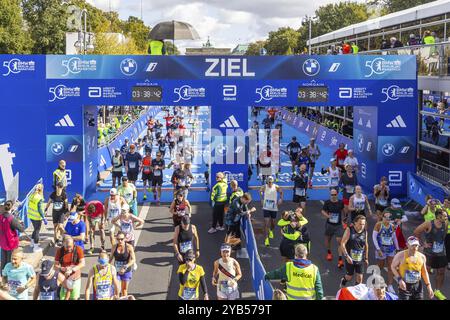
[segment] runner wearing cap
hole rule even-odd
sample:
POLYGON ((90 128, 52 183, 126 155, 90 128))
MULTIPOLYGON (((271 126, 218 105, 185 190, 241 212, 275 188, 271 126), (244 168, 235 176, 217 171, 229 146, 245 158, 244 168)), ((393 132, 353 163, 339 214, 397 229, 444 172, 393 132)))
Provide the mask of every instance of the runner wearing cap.
POLYGON ((270 239, 274 239, 273 231, 275 227, 275 221, 277 217, 278 206, 282 204, 283 200, 283 191, 278 185, 274 184, 274 178, 270 175, 267 180, 267 183, 262 186, 260 190, 260 196, 263 212, 265 224, 264 226, 265 242, 264 241, 265 246, 270 246, 270 239))
POLYGON ((41 264, 41 271, 38 277, 37 284, 35 287, 33 294, 33 300, 59 300, 58 291, 64 282, 65 278, 62 272, 55 270, 54 266, 54 262, 50 260, 44 260, 41 264))
POLYGON ((196 226, 192 224, 188 215, 184 215, 181 219, 181 224, 175 227, 173 239, 173 246, 177 260, 181 264, 185 263, 184 256, 188 250, 194 250, 195 245, 195 256, 197 259, 200 255, 200 251, 199 238, 196 226))
POLYGON ((239 298, 238 281, 242 278, 242 274, 240 265, 237 260, 231 257, 231 245, 226 243, 221 245, 221 258, 214 262, 214 268, 212 280, 212 284, 217 287, 217 294, 218 300, 235 300, 239 298))
POLYGON ((125 170, 128 178, 131 183, 133 184, 137 181, 139 172, 142 165, 142 156, 136 151, 136 147, 133 143, 132 145, 131 143, 129 151, 126 155, 124 159, 125 159, 125 170))
POLYGON ((291 141, 287 146, 287 151, 289 155, 290 160, 292 165, 292 172, 295 172, 295 170, 297 163, 299 154, 301 150, 301 145, 297 142, 297 138, 294 136, 291 141))
POLYGON ((309 186, 312 187, 312 180, 314 173, 315 165, 321 155, 321 152, 318 145, 315 142, 315 138, 311 138, 308 147, 308 152, 310 159, 310 170, 309 175, 310 177, 309 186))
POLYGON ((122 176, 122 183, 117 190, 119 195, 122 196, 130 207, 130 209, 134 215, 138 216, 137 207, 137 192, 136 188, 134 184, 130 183, 128 177, 124 176, 123 178, 122 176))
POLYGON ((125 235, 125 242, 131 244, 134 248, 135 244, 135 239, 134 230, 139 227, 144 225, 144 220, 139 217, 130 214, 130 207, 126 204, 121 207, 121 214, 113 219, 111 222, 117 226, 125 235))
POLYGON ((445 238, 448 227, 447 215, 441 209, 437 209, 435 213, 435 220, 430 221, 426 221, 417 227, 414 232, 414 235, 419 239, 424 232, 425 236, 424 252, 427 258, 427 267, 436 270, 436 282, 434 294, 439 300, 445 300, 447 299, 441 291, 442 286, 443 286, 447 261, 445 253, 445 238))
POLYGON ((98 230, 100 231, 101 247, 102 250, 105 250, 105 233, 104 229, 105 217, 105 210, 103 205, 100 201, 94 200, 87 203, 85 207, 85 212, 87 216, 89 225, 89 239, 90 247, 89 254, 93 254, 95 245, 95 231, 98 230))
POLYGON ((178 294, 179 300, 199 300, 199 287, 201 287, 204 295, 204 300, 209 300, 208 292, 205 277, 205 272, 202 266, 195 264, 195 254, 193 250, 188 250, 185 255, 185 263, 179 266, 177 273, 179 277, 180 284, 178 294))
POLYGON ((372 237, 373 242, 376 249, 375 257, 377 258, 379 268, 383 269, 386 265, 388 269, 388 291, 392 293, 396 293, 395 292, 392 285, 393 283, 393 276, 391 268, 392 260, 395 255, 396 251, 400 251, 395 232, 396 227, 391 221, 391 214, 386 211, 383 214, 381 222, 377 222, 373 230, 372 237))
POLYGON ((117 272, 115 267, 109 263, 109 258, 107 253, 103 251, 99 255, 97 262, 91 270, 89 271, 88 278, 85 290, 85 299, 90 301, 90 289, 93 285, 93 300, 109 300, 118 299, 120 290, 119 283, 117 279, 117 272))
POLYGON ((388 201, 390 193, 388 182, 387 178, 384 176, 380 178, 380 183, 375 185, 373 189, 373 193, 375 198, 375 207, 378 220, 378 221, 382 221, 383 219, 383 213, 386 208, 388 208, 388 201))
POLYGON ((298 206, 305 210, 306 204, 308 184, 309 176, 305 164, 301 164, 300 167, 299 173, 293 172, 291 179, 294 183, 293 196, 293 202, 298 204, 298 206))
POLYGON ((328 174, 328 186, 330 189, 339 190, 339 181, 341 177, 341 169, 337 166, 337 162, 335 158, 331 158, 333 159, 330 159, 330 166, 326 169, 323 167, 321 171, 321 175, 328 174))
POLYGON ((112 166, 113 164, 112 173, 112 187, 115 188, 116 186, 116 180, 118 186, 120 183, 120 179, 122 178, 123 172, 124 160, 122 154, 120 153, 120 149, 115 149, 114 154, 112 158, 112 166))
POLYGON ((109 231, 109 235, 111 244, 112 247, 115 243, 115 235, 114 237, 115 229, 115 225, 111 221, 120 214, 122 206, 123 206, 127 203, 124 198, 120 196, 115 188, 110 188, 110 196, 105 199, 104 206, 106 214, 106 219, 109 231))
POLYGON ((390 206, 383 211, 385 212, 389 212, 391 221, 394 223, 395 231, 396 236, 399 247, 402 250, 406 248, 406 241, 402 229, 402 224, 408 221, 408 219, 403 209, 402 208, 400 200, 396 198, 392 198, 390 204, 390 206))
POLYGON ((114 265, 116 269, 117 273, 117 278, 119 282, 121 289, 120 296, 124 297, 128 296, 128 287, 130 282, 132 278, 132 268, 136 262, 135 253, 134 249, 132 245, 125 242, 125 234, 121 231, 119 231, 116 237, 117 240, 117 244, 113 245, 111 251, 109 261, 110 265, 114 260, 114 265))
POLYGON ((395 255, 391 267, 394 277, 398 281, 399 291, 399 300, 423 300, 423 291, 421 278, 423 280, 428 292, 429 298, 432 299, 434 295, 431 285, 428 272, 426 268, 426 256, 419 252, 420 241, 416 237, 410 236, 407 241, 408 249, 401 251, 395 255))

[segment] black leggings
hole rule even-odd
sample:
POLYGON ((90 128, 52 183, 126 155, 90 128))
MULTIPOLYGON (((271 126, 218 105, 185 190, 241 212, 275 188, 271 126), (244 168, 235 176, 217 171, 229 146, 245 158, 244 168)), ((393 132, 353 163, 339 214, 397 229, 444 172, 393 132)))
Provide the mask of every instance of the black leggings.
POLYGON ((0 250, 1 252, 1 270, 3 270, 6 264, 10 262, 11 262, 12 252, 12 250, 6 250, 2 249, 0 250))
POLYGON ((42 224, 42 220, 34 220, 30 219, 31 222, 33 226, 33 232, 31 237, 36 245, 37 244, 39 243, 39 235, 42 224))
POLYGON ((223 227, 224 215, 225 206, 226 202, 220 203, 221 202, 217 203, 217 201, 214 205, 213 210, 213 217, 212 228, 216 228, 218 224, 221 227, 223 227))

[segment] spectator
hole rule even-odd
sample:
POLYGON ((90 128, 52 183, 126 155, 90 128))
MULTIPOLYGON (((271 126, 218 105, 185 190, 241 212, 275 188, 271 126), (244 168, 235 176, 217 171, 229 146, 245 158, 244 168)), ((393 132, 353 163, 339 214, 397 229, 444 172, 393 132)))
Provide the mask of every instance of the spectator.
POLYGON ((342 53, 344 54, 348 54, 352 53, 352 49, 351 45, 347 42, 345 42, 342 47, 342 53))
POLYGON ((391 37, 390 40, 390 48, 394 48, 403 47, 403 43, 395 37, 391 37))
POLYGON ((416 37, 414 33, 412 33, 409 35, 409 39, 407 43, 408 46, 412 46, 420 44, 420 40, 419 42, 417 38, 416 40, 416 37))
POLYGON ((426 30, 423 35, 422 43, 425 44, 435 44, 435 38, 434 38, 429 30, 426 30))
POLYGON ((355 42, 351 42, 352 53, 355 54, 357 54, 359 51, 359 49, 358 44, 357 46, 355 42))
POLYGON ((382 41, 381 48, 379 49, 383 50, 391 48, 390 47, 388 41, 385 39, 383 39, 382 41))
POLYGON ((4 204, 3 212, 0 216, 0 238, 1 260, 1 269, 2 271, 5 265, 11 261, 13 250, 17 249, 19 245, 19 237, 18 232, 24 232, 24 226, 21 221, 14 217, 13 212, 13 202, 9 200, 4 204))

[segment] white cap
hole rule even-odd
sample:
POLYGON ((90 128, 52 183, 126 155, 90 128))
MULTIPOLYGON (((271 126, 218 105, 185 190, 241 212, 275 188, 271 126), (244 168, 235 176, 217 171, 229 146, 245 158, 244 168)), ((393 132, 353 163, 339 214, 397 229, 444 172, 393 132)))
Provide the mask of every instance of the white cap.
POLYGON ((407 240, 407 241, 408 246, 412 246, 415 245, 420 246, 420 243, 418 239, 414 236, 410 236, 407 240))
POLYGON ((111 188, 110 191, 110 195, 117 195, 117 189, 115 188, 111 188))
POLYGON ((130 210, 130 206, 129 205, 125 203, 126 204, 122 205, 121 210, 124 211, 124 210, 129 211, 130 210))

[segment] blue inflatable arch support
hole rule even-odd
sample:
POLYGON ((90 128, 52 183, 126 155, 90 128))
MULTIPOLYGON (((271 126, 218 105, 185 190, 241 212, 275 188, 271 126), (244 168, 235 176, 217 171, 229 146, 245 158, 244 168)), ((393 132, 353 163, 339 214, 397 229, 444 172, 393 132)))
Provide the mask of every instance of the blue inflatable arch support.
MULTIPOLYGON (((418 114, 416 60, 415 56, 361 56, 351 55, 329 56, 272 56, 250 57, 222 56, 85 56, 1 55, 0 60, 0 108, 4 121, 0 128, 0 167, 2 175, 0 193, 4 193, 16 174, 20 173, 20 193, 26 193, 40 177, 44 177, 45 186, 50 186, 52 173, 60 159, 65 159, 71 174, 69 193, 82 191, 87 195, 94 191, 97 174, 97 140, 95 127, 87 126, 98 105, 211 106, 211 127, 216 134, 235 141, 235 132, 220 125, 232 116, 240 126, 236 130, 248 130, 248 106, 354 106, 354 149, 362 168, 358 175, 361 184, 369 189, 382 176, 389 177, 392 195, 405 195, 407 171, 415 171, 418 114), (64 118, 71 118, 65 125, 56 125, 64 118)), ((242 188, 247 190, 247 165, 235 159, 222 164, 211 163, 211 177, 219 170, 242 177, 242 188)))

